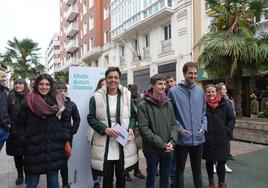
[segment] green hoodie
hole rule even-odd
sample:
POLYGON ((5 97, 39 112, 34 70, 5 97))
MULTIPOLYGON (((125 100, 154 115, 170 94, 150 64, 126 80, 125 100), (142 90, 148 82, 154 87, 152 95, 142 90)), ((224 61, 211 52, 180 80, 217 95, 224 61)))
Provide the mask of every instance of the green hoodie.
POLYGON ((144 97, 141 101, 138 106, 138 113, 137 111, 138 119, 138 124, 142 138, 143 142, 143 152, 151 152, 160 154, 164 155, 169 153, 165 153, 166 149, 168 143, 175 145, 177 138, 176 121, 172 105, 169 98, 164 99, 159 105, 152 99, 149 97, 144 97))

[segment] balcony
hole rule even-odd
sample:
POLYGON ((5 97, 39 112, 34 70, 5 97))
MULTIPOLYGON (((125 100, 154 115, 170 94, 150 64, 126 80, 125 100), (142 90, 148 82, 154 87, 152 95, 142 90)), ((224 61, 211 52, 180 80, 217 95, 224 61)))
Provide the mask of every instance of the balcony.
POLYGON ((77 39, 71 39, 66 45, 66 51, 70 53, 72 53, 78 49, 79 48, 78 41, 77 39))
POLYGON ((125 62, 125 56, 120 56, 120 66, 127 64, 125 62))
POLYGON ((69 21, 73 21, 78 15, 78 9, 76 4, 72 4, 74 5, 71 5, 68 9, 65 14, 66 19, 69 21))
POLYGON ((93 61, 98 59, 102 52, 102 47, 101 47, 97 46, 99 47, 94 47, 89 51, 84 54, 81 58, 81 62, 82 61, 89 64, 90 63, 93 61))
POLYGON ((143 50, 143 58, 146 59, 150 58, 150 47, 144 47, 143 50))
POLYGON ((66 31, 67 38, 68 37, 72 37, 79 31, 78 28, 78 22, 72 22, 67 26, 66 31))
POLYGON ((161 41, 161 50, 162 54, 165 53, 169 52, 170 50, 171 52, 171 39, 167 39, 169 40, 165 40, 161 41))
POLYGON ((66 59, 65 58, 65 63, 59 67, 55 68, 55 71, 53 72, 58 72, 62 71, 64 72, 68 72, 70 66, 78 66, 79 64, 77 59, 73 57, 72 58, 66 59))
POLYGON ((154 24, 158 24, 160 20, 163 20, 171 16, 175 11, 172 7, 172 1, 170 0, 156 0, 155 2, 149 5, 139 12, 131 17, 123 21, 122 24, 112 29, 111 34, 112 32, 112 39, 114 40, 118 39, 118 41, 120 37, 129 36, 135 35, 136 30, 142 30, 150 25, 154 24))
POLYGON ((77 0, 64 0, 64 4, 65 3, 69 5, 71 5, 77 0))

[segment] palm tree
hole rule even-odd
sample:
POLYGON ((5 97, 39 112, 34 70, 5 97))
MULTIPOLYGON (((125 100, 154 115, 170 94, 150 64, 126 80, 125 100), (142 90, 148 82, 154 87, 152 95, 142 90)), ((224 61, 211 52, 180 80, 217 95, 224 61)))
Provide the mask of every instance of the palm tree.
POLYGON ((38 62, 40 58, 38 53, 40 49, 37 42, 36 44, 32 39, 27 38, 19 41, 15 36, 14 39, 8 41, 8 46, 6 51, 2 56, 1 54, 2 64, 3 64, 10 68, 10 69, 12 73, 12 78, 15 79, 19 77, 23 78, 27 78, 31 79, 36 77, 39 74, 44 71, 44 66, 38 62))
POLYGON ((198 61, 200 65, 204 66, 206 70, 212 78, 222 78, 231 83, 235 88, 234 96, 236 111, 239 117, 242 113, 241 103, 242 85, 242 77, 244 71, 255 73, 265 69, 268 61, 268 34, 258 30, 257 22, 260 21, 261 16, 268 6, 267 0, 205 0, 210 8, 213 22, 210 26, 210 31, 202 37, 196 46, 203 50, 198 61))

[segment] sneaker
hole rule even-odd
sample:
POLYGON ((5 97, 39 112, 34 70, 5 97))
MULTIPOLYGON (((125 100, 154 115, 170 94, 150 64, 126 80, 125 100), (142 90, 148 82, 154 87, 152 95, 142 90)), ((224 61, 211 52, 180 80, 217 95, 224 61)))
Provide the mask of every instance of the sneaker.
POLYGON ((213 168, 213 173, 216 174, 216 165, 214 163, 213 168))
POLYGON ((141 179, 145 179, 145 176, 139 171, 137 172, 136 173, 135 171, 134 176, 140 178, 141 179))
POLYGON ((231 170, 225 163, 225 172, 227 173, 231 173, 232 172, 232 168, 231 170))
POLYGON ((132 182, 132 178, 130 177, 129 173, 125 176, 125 180, 128 182, 132 182))

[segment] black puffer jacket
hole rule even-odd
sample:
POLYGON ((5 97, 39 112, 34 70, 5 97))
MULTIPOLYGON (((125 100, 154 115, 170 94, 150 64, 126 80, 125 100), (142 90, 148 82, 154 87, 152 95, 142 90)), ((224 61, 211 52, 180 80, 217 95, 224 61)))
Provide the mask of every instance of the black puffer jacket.
POLYGON ((62 114, 61 118, 62 124, 63 122, 64 127, 68 128, 70 133, 71 133, 71 138, 70 138, 72 141, 72 136, 76 133, 79 127, 80 121, 80 117, 79 112, 75 103, 71 101, 69 97, 66 97, 65 100, 65 108, 62 114), (73 124, 72 122, 73 119, 73 124))
POLYGON ((21 156, 23 152, 23 148, 21 143, 17 140, 15 136, 16 128, 14 123, 17 116, 22 105, 25 105, 25 100, 24 95, 19 95, 14 92, 14 90, 12 90, 9 95, 8 98, 8 112, 11 123, 10 134, 8 139, 6 143, 6 152, 8 155, 15 156, 21 156))
POLYGON ((8 129, 8 124, 9 126, 10 122, 8 114, 8 108, 7 104, 8 98, 7 92, 8 94, 8 88, 4 87, 5 86, 0 85, 0 127, 4 127, 4 128, 8 129))
POLYGON ((214 162, 219 161, 224 161, 228 160, 229 156, 228 144, 230 135, 234 126, 235 122, 235 118, 233 110, 231 105, 223 98, 220 102, 218 107, 215 109, 211 108, 207 103, 207 113, 208 131, 205 133, 206 141, 204 145, 204 150, 203 155, 204 159, 210 160, 214 162))
POLYGON ((25 105, 23 105, 15 121, 15 125, 17 130, 16 134, 17 138, 23 145, 24 165, 26 174, 34 175, 37 174, 45 174, 49 172, 61 169, 65 165, 66 159, 64 148, 65 142, 69 140, 70 136, 69 132, 63 125, 56 115, 48 116, 45 120, 37 116, 25 105))

